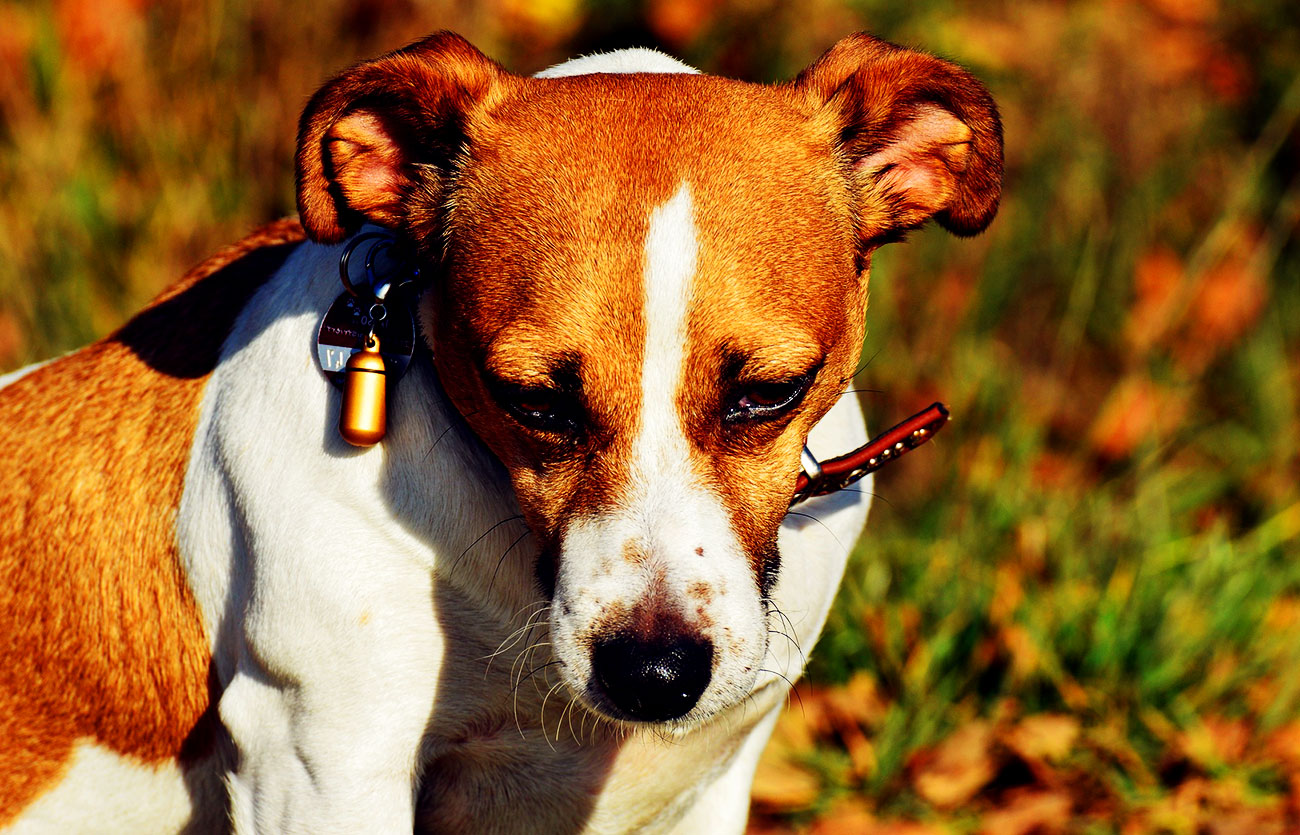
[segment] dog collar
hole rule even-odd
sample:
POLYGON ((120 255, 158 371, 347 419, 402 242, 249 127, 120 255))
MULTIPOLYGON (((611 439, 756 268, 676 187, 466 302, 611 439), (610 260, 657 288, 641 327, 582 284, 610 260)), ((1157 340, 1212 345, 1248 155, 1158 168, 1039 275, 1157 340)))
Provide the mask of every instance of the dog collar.
POLYGON ((790 503, 791 507, 815 496, 820 496, 841 490, 926 442, 947 423, 950 415, 945 405, 936 402, 881 434, 853 452, 825 461, 819 461, 805 444, 801 458, 802 473, 798 476, 794 493, 790 503))

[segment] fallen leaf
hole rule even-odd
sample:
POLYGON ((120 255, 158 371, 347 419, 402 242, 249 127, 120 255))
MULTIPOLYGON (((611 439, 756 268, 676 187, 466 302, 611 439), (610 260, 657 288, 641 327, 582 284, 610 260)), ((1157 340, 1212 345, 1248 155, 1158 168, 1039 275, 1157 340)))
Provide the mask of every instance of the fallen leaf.
POLYGON ((1061 761, 1071 752, 1079 736, 1080 728, 1079 720, 1071 716, 1056 714, 1037 714, 1023 719, 1004 735, 1002 742, 1026 760, 1061 761))
POLYGON ((780 762, 765 756, 760 762, 756 771, 751 794, 753 804, 764 811, 785 812, 809 808, 817 799, 820 792, 820 782, 816 775, 790 762, 780 762))
POLYGON ((104 73, 119 74, 130 58, 141 53, 145 36, 143 14, 144 0, 59 0, 54 5, 55 19, 63 46, 72 64, 90 75, 104 73))
POLYGON ((837 728, 845 724, 853 724, 866 729, 877 726, 883 719, 889 707, 880 693, 874 674, 860 670, 843 686, 825 689, 822 699, 824 708, 829 716, 829 721, 837 728))
POLYGON ((860 798, 854 797, 839 802, 823 817, 818 820, 810 829, 808 835, 860 835, 873 831, 878 821, 860 798))
POLYGON ((651 0, 646 12, 646 22, 653 32, 671 46, 679 48, 694 41, 712 20, 717 11, 718 3, 714 0, 651 0))
POLYGON ((1152 0, 1152 5, 1161 12, 1173 20, 1184 23, 1203 24, 1214 20, 1219 14, 1218 0, 1152 0))
POLYGON ((1182 753, 1195 763, 1208 768, 1235 763, 1241 760, 1251 736, 1250 726, 1242 719, 1232 719, 1210 716, 1180 734, 1178 744, 1182 753))
POLYGON ((945 830, 937 826, 911 821, 893 821, 891 822, 879 822, 865 829, 859 831, 858 835, 945 835, 945 830))
POLYGON ((1041 650, 1032 635, 1021 624, 1006 624, 999 631, 999 640, 1010 658, 1012 676, 1019 680, 1023 680, 1039 669, 1041 658, 1041 650))
POLYGON ((1118 382, 1105 401, 1090 431, 1090 444, 1097 453, 1106 458, 1118 459, 1130 456, 1145 440, 1165 438, 1181 422, 1187 408, 1186 397, 1170 389, 1158 386, 1144 375, 1132 375, 1118 382))
POLYGON ((1274 730, 1268 737, 1265 743, 1265 750, 1269 756, 1296 772, 1300 772, 1300 721, 1293 721, 1274 730))
POLYGON ((1142 254, 1134 267, 1134 301, 1125 325, 1126 340, 1134 352, 1143 353, 1156 344, 1169 328, 1177 307, 1180 287, 1185 280, 1185 270, 1181 258, 1172 250, 1166 247, 1158 247, 1142 254))
POLYGON ((23 342, 22 329, 16 317, 7 311, 0 309, 0 369, 7 369, 16 362, 21 353, 23 342))
POLYGON ((951 808, 968 800, 994 777, 996 769, 991 754, 993 732, 988 722, 974 721, 963 726, 936 747, 917 756, 913 780, 914 787, 927 801, 942 808, 951 808))
POLYGON ((1010 563, 1002 563, 997 568, 994 583, 994 589, 988 616, 992 623, 997 624, 1009 622, 1025 597, 1021 574, 1018 566, 1010 563))
POLYGON ((1017 794, 1003 807, 985 814, 982 819, 981 832, 987 835, 1025 835, 1029 833, 1051 833, 1063 831, 1070 821, 1072 801, 1069 795, 1063 792, 1030 791, 1017 794))
POLYGON ((1206 275, 1193 302, 1192 319, 1195 329, 1191 336, 1198 342, 1208 341, 1224 347, 1233 342, 1255 322, 1267 299, 1267 288, 1265 280, 1253 266, 1248 253, 1240 253, 1220 264, 1206 275))

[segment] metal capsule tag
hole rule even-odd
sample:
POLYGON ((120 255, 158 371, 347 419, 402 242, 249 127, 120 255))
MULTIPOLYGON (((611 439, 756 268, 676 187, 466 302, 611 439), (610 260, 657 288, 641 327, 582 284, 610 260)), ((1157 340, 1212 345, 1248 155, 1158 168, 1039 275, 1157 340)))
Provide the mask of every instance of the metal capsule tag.
POLYGON ((392 235, 377 227, 367 227, 342 252, 338 269, 344 290, 325 313, 317 331, 316 350, 319 366, 329 381, 343 390, 344 397, 339 418, 339 432, 348 443, 364 447, 380 442, 386 433, 388 391, 405 372, 414 354, 416 339, 413 309, 419 269, 401 257, 392 235))
POLYGON ((339 430, 344 440, 355 446, 370 446, 382 440, 386 432, 386 388, 387 378, 384 359, 380 352, 380 342, 377 336, 370 335, 362 349, 348 358, 344 371, 344 385, 342 405, 339 418, 339 430))

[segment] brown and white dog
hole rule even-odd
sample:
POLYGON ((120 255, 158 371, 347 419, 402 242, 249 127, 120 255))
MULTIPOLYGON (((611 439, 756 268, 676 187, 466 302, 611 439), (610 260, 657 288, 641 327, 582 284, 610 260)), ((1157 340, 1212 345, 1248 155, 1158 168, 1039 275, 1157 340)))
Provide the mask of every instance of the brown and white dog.
POLYGON ((999 121, 986 89, 956 65, 860 35, 844 39, 792 82, 771 87, 700 75, 664 55, 640 49, 579 59, 530 78, 512 76, 456 35, 440 34, 337 76, 312 99, 301 121, 297 182, 301 222, 271 225, 199 267, 114 335, 77 353, 0 379, 0 604, 0 827, 20 832, 725 832, 743 830, 754 764, 817 636, 867 510, 866 491, 837 493, 806 504, 809 518, 786 516, 803 445, 830 456, 866 441, 856 399, 841 396, 860 356, 871 252, 932 217, 961 236, 986 227, 999 201, 1002 151, 999 121), (337 436, 338 395, 317 369, 310 344, 322 314, 337 294, 340 252, 364 221, 388 228, 416 251, 426 284, 417 315, 427 348, 392 393, 390 433, 380 446, 356 450, 337 436))

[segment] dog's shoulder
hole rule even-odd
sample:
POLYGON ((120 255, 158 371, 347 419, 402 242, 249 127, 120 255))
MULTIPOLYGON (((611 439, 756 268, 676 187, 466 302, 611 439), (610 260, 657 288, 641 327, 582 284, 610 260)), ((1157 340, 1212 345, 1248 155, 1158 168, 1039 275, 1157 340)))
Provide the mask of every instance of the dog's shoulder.
POLYGON ((13 377, 0 391, 0 425, 7 427, 0 457, 0 658, 0 751, 0 822, 16 813, 58 779, 79 739, 149 763, 172 759, 198 740, 194 730, 208 703, 208 642, 177 560, 175 521, 204 386, 239 311, 305 237, 297 221, 282 221, 263 228, 197 266, 118 331, 81 350, 13 377))

